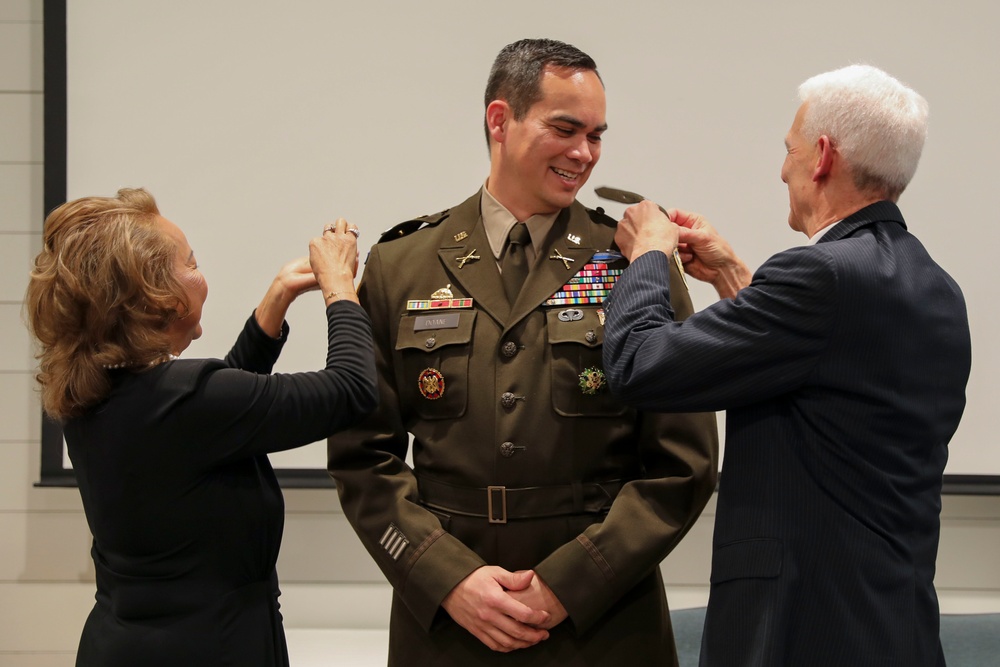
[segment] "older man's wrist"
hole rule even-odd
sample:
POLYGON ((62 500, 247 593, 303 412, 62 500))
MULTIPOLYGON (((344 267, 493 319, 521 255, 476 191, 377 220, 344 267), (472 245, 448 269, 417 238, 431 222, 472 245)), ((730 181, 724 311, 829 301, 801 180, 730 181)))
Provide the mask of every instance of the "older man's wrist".
POLYGON ((735 298, 739 291, 750 284, 752 275, 747 266, 738 258, 734 258, 734 261, 718 271, 716 278, 712 282, 713 286, 721 299, 731 298, 735 298))

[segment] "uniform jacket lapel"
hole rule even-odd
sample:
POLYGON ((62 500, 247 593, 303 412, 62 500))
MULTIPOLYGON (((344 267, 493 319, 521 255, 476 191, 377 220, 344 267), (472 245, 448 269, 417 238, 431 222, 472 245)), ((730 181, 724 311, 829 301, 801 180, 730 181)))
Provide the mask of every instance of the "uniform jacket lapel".
POLYGON ((492 253, 480 213, 480 192, 451 210, 449 216, 442 224, 441 244, 438 251, 439 259, 454 285, 474 300, 477 305, 502 325, 508 316, 509 308, 504 292, 500 275, 495 259, 492 253), (475 254, 480 259, 470 259, 463 264, 459 259, 475 254), (463 232, 468 235, 461 238, 463 232))
POLYGON ((505 329, 509 329, 529 314, 580 271, 596 251, 609 248, 613 241, 614 229, 593 224, 584 206, 577 201, 560 213, 545 244, 540 247, 526 282, 516 302, 510 308, 505 297, 500 273, 490 247, 480 210, 480 192, 452 209, 442 225, 438 258, 454 286, 470 297, 505 329), (475 254, 479 259, 470 259, 460 266, 460 259, 475 254), (566 262, 554 257, 556 252, 567 258, 566 262))
POLYGON ((510 328, 533 311, 582 269, 597 250, 609 248, 613 238, 614 230, 593 224, 584 206, 575 201, 571 206, 560 213, 544 246, 540 248, 525 284, 511 310, 506 328, 510 328), (556 251, 567 259, 566 263, 555 256, 556 251), (578 244, 569 238, 580 239, 578 244))

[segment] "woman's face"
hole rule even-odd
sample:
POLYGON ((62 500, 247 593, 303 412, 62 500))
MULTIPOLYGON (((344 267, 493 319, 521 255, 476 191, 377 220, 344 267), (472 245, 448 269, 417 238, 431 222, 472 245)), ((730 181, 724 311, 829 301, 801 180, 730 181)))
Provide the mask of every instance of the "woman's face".
POLYGON ((177 248, 174 265, 175 273, 179 281, 184 286, 187 311, 182 305, 177 309, 183 316, 172 322, 168 330, 172 340, 172 354, 179 354, 189 346, 191 342, 202 335, 202 327, 200 322, 203 306, 208 296, 208 286, 206 280, 199 270, 194 253, 181 229, 171 222, 161 216, 157 216, 157 221, 165 235, 174 240, 177 248))

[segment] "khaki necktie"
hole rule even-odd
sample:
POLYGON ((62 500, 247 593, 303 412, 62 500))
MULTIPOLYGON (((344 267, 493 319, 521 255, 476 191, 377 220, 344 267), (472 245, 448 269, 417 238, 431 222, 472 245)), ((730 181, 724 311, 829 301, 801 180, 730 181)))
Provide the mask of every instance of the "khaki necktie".
POLYGON ((508 245, 501 265, 504 288, 508 301, 511 305, 515 302, 523 284, 529 272, 529 268, 526 253, 526 246, 531 243, 530 233, 524 223, 517 223, 512 227, 508 237, 508 245))

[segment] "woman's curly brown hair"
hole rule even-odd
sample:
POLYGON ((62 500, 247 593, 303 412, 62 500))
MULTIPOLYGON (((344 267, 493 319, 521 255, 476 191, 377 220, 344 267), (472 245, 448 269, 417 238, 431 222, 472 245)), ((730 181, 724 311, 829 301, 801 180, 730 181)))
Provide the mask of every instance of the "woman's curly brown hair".
POLYGON ((38 374, 44 410, 53 418, 61 420, 82 414, 106 398, 112 386, 108 368, 121 365, 133 372, 143 371, 171 352, 167 327, 187 311, 184 288, 175 275, 176 243, 161 231, 156 218, 160 215, 153 197, 143 189, 120 189, 115 197, 88 197, 67 202, 50 213, 44 224, 43 249, 35 260, 26 294, 25 313, 27 323, 38 344, 38 374))

